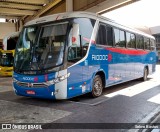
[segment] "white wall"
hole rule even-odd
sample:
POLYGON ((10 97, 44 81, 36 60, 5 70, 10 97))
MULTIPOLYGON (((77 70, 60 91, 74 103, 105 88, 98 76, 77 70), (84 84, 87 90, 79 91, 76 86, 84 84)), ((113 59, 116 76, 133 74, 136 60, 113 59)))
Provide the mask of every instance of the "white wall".
POLYGON ((150 35, 152 35, 152 33, 149 27, 143 26, 134 26, 134 28, 135 28, 150 35))
POLYGON ((150 27, 151 33, 154 34, 160 34, 160 26, 155 26, 157 27, 150 27))
POLYGON ((0 23, 0 39, 3 39, 3 37, 11 32, 15 32, 16 30, 15 24, 13 23, 0 23))
POLYGON ((147 28, 149 27, 140 26, 142 27, 135 27, 138 29, 151 35, 158 34, 160 34, 160 26, 151 27, 147 28))

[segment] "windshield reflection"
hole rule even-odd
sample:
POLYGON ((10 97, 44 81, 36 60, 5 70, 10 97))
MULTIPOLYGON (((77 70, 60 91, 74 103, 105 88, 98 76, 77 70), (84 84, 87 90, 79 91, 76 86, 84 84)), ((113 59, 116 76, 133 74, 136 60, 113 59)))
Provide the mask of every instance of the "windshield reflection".
POLYGON ((28 27, 24 28, 23 32, 21 33, 19 41, 17 47, 15 57, 15 66, 18 72, 19 71, 29 71, 34 70, 32 71, 45 70, 51 68, 56 67, 62 64, 63 62, 64 50, 66 38, 66 35, 68 23, 61 23, 59 24, 49 25, 40 27, 34 26, 36 27, 28 27))

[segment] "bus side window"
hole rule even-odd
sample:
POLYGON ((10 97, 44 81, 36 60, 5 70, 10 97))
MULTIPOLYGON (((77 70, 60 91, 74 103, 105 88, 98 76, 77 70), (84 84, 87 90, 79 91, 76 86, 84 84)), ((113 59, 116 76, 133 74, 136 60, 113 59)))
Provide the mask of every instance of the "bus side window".
POLYGON ((112 27, 108 25, 100 24, 99 29, 97 35, 97 39, 96 40, 97 44, 104 45, 113 46, 113 36, 112 27))
POLYGON ((112 27, 111 27, 107 25, 106 29, 107 31, 107 45, 112 46, 113 46, 113 32, 112 27))
POLYGON ((122 47, 126 47, 125 34, 125 32, 121 30, 120 31, 120 45, 118 46, 122 47))
POLYGON ((150 39, 150 49, 151 51, 155 50, 156 46, 155 45, 155 41, 152 39, 150 39))
POLYGON ((144 49, 144 40, 143 36, 139 36, 138 34, 137 39, 137 49, 144 49))
MULTIPOLYGON (((92 19, 84 18, 76 18, 75 20, 74 18, 74 23, 79 24, 79 40, 80 40, 79 42, 80 46, 76 45, 78 46, 74 45, 68 45, 71 46, 68 52, 69 53, 68 56, 68 61, 70 61, 71 63, 71 61, 75 62, 80 60, 81 59, 87 54, 88 48, 91 38, 92 33, 94 26, 94 25, 96 21, 92 19)), ((92 44, 95 41, 91 41, 92 44)), ((72 41, 71 39, 70 41, 72 41)))
POLYGON ((136 48, 136 38, 135 34, 132 34, 131 32, 131 44, 130 48, 136 48))
POLYGON ((114 29, 114 35, 115 43, 115 47, 119 47, 119 39, 120 41, 119 34, 119 30, 118 29, 114 29))
POLYGON ((117 29, 114 29, 115 42, 115 46, 118 47, 126 47, 125 34, 125 32, 121 30, 117 29))
POLYGON ((130 48, 135 48, 135 43, 136 37, 135 39, 135 34, 134 34, 127 32, 126 33, 126 39, 127 47, 130 48))
POLYGON ((150 42, 148 38, 144 38, 144 44, 145 50, 150 50, 150 42))
POLYGON ((102 45, 106 45, 107 43, 107 39, 106 26, 101 24, 100 23, 97 35, 96 43, 102 45))

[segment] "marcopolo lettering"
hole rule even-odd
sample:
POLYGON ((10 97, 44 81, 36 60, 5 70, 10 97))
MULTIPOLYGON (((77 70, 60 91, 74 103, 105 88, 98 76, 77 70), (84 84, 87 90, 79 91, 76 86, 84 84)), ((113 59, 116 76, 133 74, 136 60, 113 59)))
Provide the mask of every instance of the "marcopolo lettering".
POLYGON ((92 55, 92 60, 108 60, 108 55, 92 55))

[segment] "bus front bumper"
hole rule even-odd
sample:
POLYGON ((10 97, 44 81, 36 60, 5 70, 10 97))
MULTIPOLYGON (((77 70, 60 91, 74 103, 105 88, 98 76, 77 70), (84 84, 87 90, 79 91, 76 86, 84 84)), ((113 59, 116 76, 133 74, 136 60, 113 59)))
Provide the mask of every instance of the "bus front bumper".
MULTIPOLYGON (((59 76, 60 77, 56 76, 59 75, 56 73, 54 73, 46 75, 33 76, 27 75, 22 75, 14 73, 13 76, 13 87, 17 95, 25 96, 39 98, 56 99, 67 99, 67 78, 69 75, 70 74, 65 74, 68 71, 65 71, 65 73, 62 70, 63 75, 59 76)), ((60 71, 59 74, 60 75, 60 71)))
POLYGON ((20 86, 18 85, 14 82, 13 81, 13 85, 15 93, 20 96, 32 97, 37 98, 53 99, 55 99, 54 85, 47 87, 39 87, 33 88, 29 86, 28 87, 24 86, 20 86))

